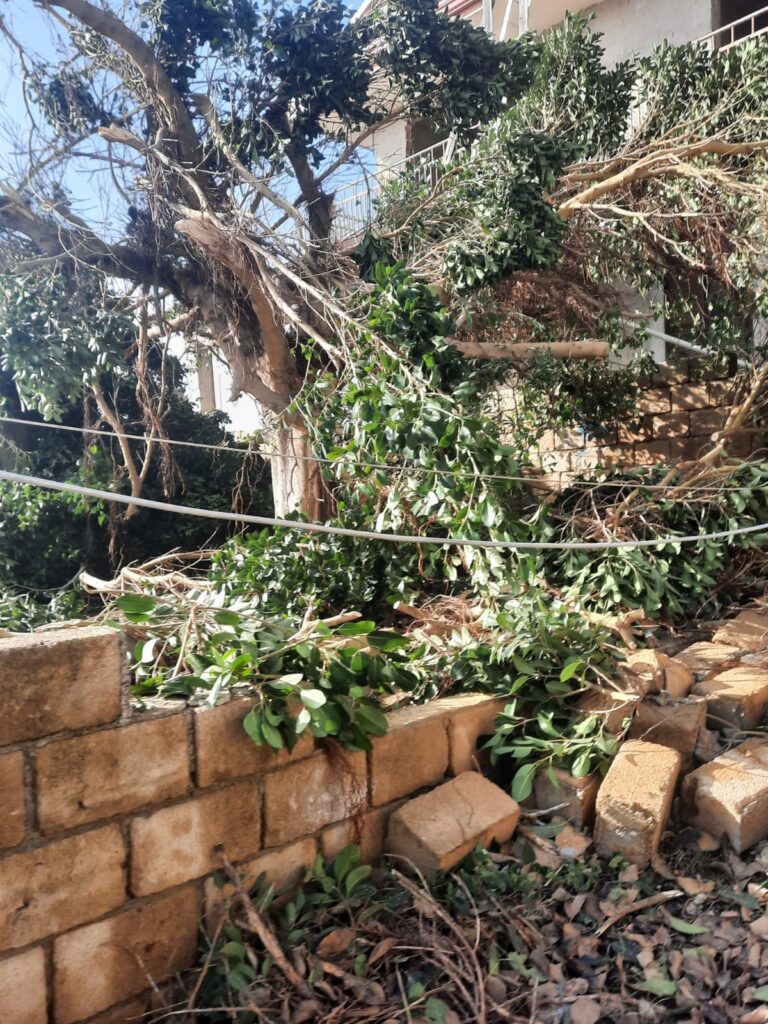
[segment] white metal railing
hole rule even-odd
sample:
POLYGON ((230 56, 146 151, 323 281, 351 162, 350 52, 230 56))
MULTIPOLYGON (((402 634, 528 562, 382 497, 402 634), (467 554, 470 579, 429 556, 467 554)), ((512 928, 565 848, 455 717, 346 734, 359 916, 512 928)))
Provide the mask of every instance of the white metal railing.
MULTIPOLYGON (((340 186, 335 192, 333 237, 339 242, 349 242, 360 237, 374 218, 376 201, 381 193, 382 183, 389 178, 408 173, 417 181, 433 185, 437 183, 441 165, 452 159, 456 151, 456 144, 453 135, 425 149, 375 171, 371 171, 354 181, 340 186)), ((768 4, 755 12, 716 29, 693 42, 707 44, 712 51, 723 51, 752 39, 768 34, 768 4)), ((632 127, 638 127, 642 119, 642 108, 637 104, 633 109, 631 117, 632 127)))

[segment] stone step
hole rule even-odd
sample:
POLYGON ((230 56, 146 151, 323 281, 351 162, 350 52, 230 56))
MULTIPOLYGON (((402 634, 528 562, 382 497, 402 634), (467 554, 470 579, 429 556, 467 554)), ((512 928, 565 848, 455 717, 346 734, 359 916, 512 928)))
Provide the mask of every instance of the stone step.
POLYGON ((478 845, 487 846, 493 841, 504 842, 512 836, 519 822, 520 809, 517 803, 503 790, 475 771, 467 771, 427 793, 405 803, 390 816, 385 851, 405 858, 427 875, 452 869, 478 845))
POLYGON ((713 729, 728 726, 744 730, 750 730, 756 727, 763 718, 768 707, 768 671, 746 666, 741 666, 720 673, 695 685, 693 689, 694 694, 706 697, 708 704, 708 723, 713 729))
POLYGON ((768 739, 750 739, 690 773, 684 780, 681 791, 681 812, 683 820, 717 837, 727 836, 736 853, 741 853, 755 843, 768 837, 768 739))
POLYGON ((621 855, 628 861, 641 867, 647 866, 656 852, 670 811, 682 759, 678 750, 634 738, 625 742, 611 765, 598 793, 596 805, 595 848, 603 856, 621 855))

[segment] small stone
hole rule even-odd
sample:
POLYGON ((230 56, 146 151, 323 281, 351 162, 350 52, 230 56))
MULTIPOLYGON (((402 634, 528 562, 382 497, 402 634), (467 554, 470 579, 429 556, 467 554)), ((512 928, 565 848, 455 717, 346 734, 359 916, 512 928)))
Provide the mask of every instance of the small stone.
POLYGON ((425 794, 407 802, 390 817, 386 850, 409 861, 425 874, 451 870, 479 844, 486 847, 493 841, 504 842, 512 836, 518 823, 520 812, 518 804, 504 791, 476 772, 468 771, 425 794))
POLYGON ((735 852, 741 853, 755 843, 768 837, 768 739, 751 739, 727 752, 688 775, 683 783, 681 795, 682 819, 717 838, 727 836, 735 852))
POLYGON ((768 702, 768 672, 746 667, 739 667, 728 670, 697 684, 694 688, 694 693, 707 698, 708 704, 708 724, 713 728, 721 728, 725 725, 744 730, 750 730, 759 724, 765 713, 768 702))
POLYGON ((618 853, 631 863, 644 868, 655 855, 670 811, 682 758, 677 750, 636 739, 625 742, 611 766, 599 791, 596 806, 595 846, 600 855, 609 856, 618 853))

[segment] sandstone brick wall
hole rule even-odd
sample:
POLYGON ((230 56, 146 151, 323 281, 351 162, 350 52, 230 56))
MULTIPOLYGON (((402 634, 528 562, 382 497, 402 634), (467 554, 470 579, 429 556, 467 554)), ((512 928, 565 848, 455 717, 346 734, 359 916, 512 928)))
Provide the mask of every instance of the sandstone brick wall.
POLYGON ((241 698, 218 707, 130 713, 124 675, 123 639, 115 630, 76 628, 0 641, 0 1023, 5 1024, 123 1024, 147 1010, 152 985, 195 963, 201 920, 215 921, 223 894, 209 879, 219 862, 219 848, 254 881, 263 872, 278 885, 295 882, 319 851, 331 857, 350 842, 359 842, 366 860, 380 856, 389 815, 411 794, 470 767, 478 736, 488 733, 503 702, 473 694, 391 713, 389 734, 375 742, 373 753, 346 753, 343 767, 304 737, 292 753, 275 754, 250 742, 241 725, 251 702, 241 698))
MULTIPOLYGON (((562 486, 578 475, 588 475, 599 467, 629 468, 650 465, 659 462, 672 463, 694 459, 711 447, 711 436, 723 427, 733 399, 733 383, 726 370, 718 371, 702 364, 701 360, 679 358, 673 363, 659 365, 641 395, 635 422, 620 427, 597 440, 588 438, 579 430, 547 431, 539 442, 535 460, 554 486, 562 486)), ((730 455, 743 459, 765 449, 765 433, 749 427, 733 435, 727 449, 730 455)))

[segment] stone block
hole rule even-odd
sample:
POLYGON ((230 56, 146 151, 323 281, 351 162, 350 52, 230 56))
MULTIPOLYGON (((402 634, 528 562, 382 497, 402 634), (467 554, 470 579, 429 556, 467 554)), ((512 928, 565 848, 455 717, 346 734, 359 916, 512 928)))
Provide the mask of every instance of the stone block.
MULTIPOLYGON (((307 837, 280 849, 268 850, 237 868, 241 880, 246 890, 251 891, 261 876, 265 876, 266 883, 273 885, 277 889, 292 889, 300 883, 307 867, 312 864, 317 854, 317 844, 314 837, 307 837)), ((234 892, 233 886, 227 882, 222 886, 217 884, 214 879, 207 879, 204 885, 205 922, 207 931, 212 935, 221 919, 224 908, 234 892)))
POLYGON ((719 756, 686 776, 681 789, 681 813, 684 820, 717 837, 726 836, 737 853, 741 853, 755 843, 768 837, 768 739, 751 739, 719 756))
POLYGON ((23 842, 26 832, 25 811, 24 763, 23 754, 18 751, 0 756, 0 849, 16 846, 23 842))
POLYGON ((672 410, 697 410, 708 407, 709 398, 708 385, 703 382, 675 387, 671 390, 672 410))
POLYGON ((647 390, 641 394, 638 404, 638 412, 645 414, 653 414, 666 413, 671 410, 671 401, 669 388, 656 388, 647 390))
POLYGON ((655 416, 652 419, 652 429, 654 438, 661 439, 684 437, 688 436, 689 430, 689 413, 685 412, 676 412, 665 415, 655 416))
POLYGON ((38 815, 41 831, 47 834, 131 811, 183 795, 187 791, 190 781, 186 718, 181 713, 45 744, 37 752, 37 787, 38 815))
POLYGON ((425 787, 433 786, 443 779, 449 767, 449 746, 446 714, 441 707, 441 701, 426 705, 405 707, 388 715, 389 730, 385 736, 374 739, 371 755, 371 797, 373 806, 382 806, 425 787))
POLYGON ((320 840, 321 850, 325 859, 332 859, 344 848, 352 844, 360 846, 362 863, 373 863, 383 855, 387 826, 391 814, 405 802, 401 800, 389 805, 371 810, 360 819, 349 819, 329 826, 321 832, 320 840))
POLYGON ((0 950, 18 948, 92 920, 120 906, 126 899, 124 875, 125 850, 119 828, 112 826, 55 841, 33 850, 10 855, 0 860, 0 950))
POLYGON ((598 793, 596 804, 595 847, 599 854, 609 857, 618 853, 631 863, 644 867, 649 864, 657 849, 669 814, 681 765, 682 755, 676 750, 641 740, 627 740, 611 765, 598 793))
POLYGON ((725 421, 725 410, 717 408, 702 409, 695 410, 690 413, 690 430, 691 436, 698 437, 708 437, 722 429, 725 421))
POLYGON ((469 770, 476 770, 488 760, 487 755, 478 749, 478 741, 487 736, 493 735, 495 728, 495 721, 508 701, 482 694, 467 694, 440 699, 439 704, 447 712, 447 725, 449 745, 449 769, 454 776, 469 770))
POLYGON ((301 735, 292 753, 285 751, 276 752, 270 747, 254 743, 244 730, 242 723, 245 716, 254 704, 253 699, 244 698, 232 700, 213 708, 199 708, 194 713, 194 723, 196 754, 196 777, 199 786, 206 787, 218 782, 230 780, 268 770, 311 755, 315 746, 313 736, 308 733, 301 735))
POLYGON ((265 847, 283 846, 303 836, 316 833, 327 825, 362 812, 368 806, 368 786, 365 754, 350 752, 334 748, 328 755, 321 753, 287 766, 281 771, 268 775, 264 781, 265 817, 265 847))
POLYGON ((579 701, 577 708, 583 717, 596 716, 602 720, 607 731, 616 734, 620 732, 624 726, 625 720, 630 719, 641 699, 641 694, 622 691, 595 691, 587 692, 579 701))
POLYGON ((504 842, 511 837, 519 821, 520 811, 518 804, 503 790, 476 772, 469 771, 406 803, 390 817, 386 841, 387 852, 407 860, 424 874, 451 870, 478 845, 487 846, 493 841, 504 842))
POLYGON ((648 682, 647 692, 659 692, 663 690, 669 693, 673 698, 678 699, 687 696, 694 682, 694 676, 687 665, 657 650, 649 648, 632 652, 627 655, 627 663, 632 670, 648 682))
POLYGON ((555 780, 544 768, 537 773, 534 783, 534 798, 536 808, 544 810, 567 804, 555 813, 579 827, 590 824, 594 816, 594 809, 598 791, 602 780, 596 772, 587 776, 576 778, 563 769, 554 768, 550 770, 555 780))
POLYGON ((171 974, 192 966, 196 958, 199 920, 199 896, 196 889, 188 887, 139 906, 133 906, 109 918, 76 930, 56 939, 54 945, 55 1024, 74 1024, 146 990, 148 983, 162 981, 171 974))
POLYGON ((145 996, 136 998, 120 1004, 88 1020, 87 1024, 147 1024, 147 1015, 150 1010, 158 1007, 152 1007, 152 993, 148 992, 145 996))
POLYGON ((641 739, 677 750, 683 755, 685 759, 690 760, 694 752, 700 731, 706 725, 707 709, 707 700, 703 697, 694 695, 678 700, 671 700, 665 693, 655 698, 651 696, 638 706, 628 734, 629 739, 641 739))
POLYGON ((695 685, 693 692, 708 699, 708 722, 712 728, 721 728, 725 725, 744 730, 750 730, 756 727, 764 717, 768 701, 768 671, 741 666, 720 673, 695 685))
POLYGON ((220 866, 218 846, 222 848, 228 859, 233 862, 252 856, 261 848, 261 799, 259 787, 253 782, 242 782, 180 804, 160 809, 147 816, 134 819, 131 824, 131 844, 132 848, 131 883, 134 894, 140 896, 149 895, 200 877, 220 866))
POLYGON ((675 654, 675 660, 689 668, 696 678, 702 678, 712 674, 725 667, 730 667, 731 663, 735 664, 739 660, 740 652, 737 647, 721 643, 703 642, 698 642, 675 654))
POLYGON ((0 639, 0 705, 4 709, 0 721, 0 747, 68 730, 79 729, 115 721, 121 713, 123 659, 121 635, 113 629, 86 627, 0 639))
POLYGON ((0 961, 0 1020, 5 1024, 48 1024, 47 1006, 47 991, 45 953, 41 946, 0 961))
POLYGON ((768 614, 754 611, 743 611, 715 632, 713 638, 715 642, 733 646, 744 652, 755 652, 768 648, 768 614))

